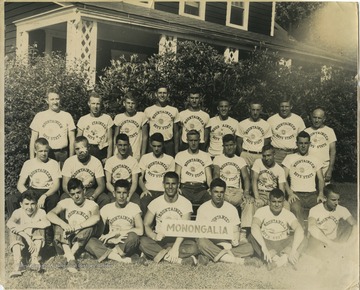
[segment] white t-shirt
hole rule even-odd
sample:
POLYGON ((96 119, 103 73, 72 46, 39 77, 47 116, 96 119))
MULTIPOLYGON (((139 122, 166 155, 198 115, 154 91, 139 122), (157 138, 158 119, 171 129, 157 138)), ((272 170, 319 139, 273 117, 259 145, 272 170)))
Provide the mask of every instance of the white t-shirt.
POLYGON ((93 212, 98 206, 94 201, 86 199, 82 205, 76 205, 72 199, 73 198, 66 198, 58 202, 58 204, 63 208, 65 208, 65 218, 70 226, 74 227, 80 224, 85 221, 91 217, 93 212))
MULTIPOLYGON (((47 220, 46 214, 45 210, 38 208, 37 207, 36 211, 30 216, 29 217, 23 208, 17 208, 19 209, 14 210, 9 220, 19 225, 32 224, 41 221, 47 220)), ((27 228, 23 231, 31 237, 32 235, 33 229, 31 228, 27 228)), ((50 221, 49 224, 50 226, 50 221)))
POLYGON ((114 121, 115 126, 119 127, 119 133, 125 133, 129 137, 129 141, 132 149, 133 157, 138 160, 140 159, 141 150, 142 142, 142 127, 147 123, 147 119, 144 112, 136 112, 136 114, 132 116, 129 116, 124 113, 116 115, 114 121))
POLYGON ((104 177, 104 171, 101 162, 95 156, 90 156, 89 162, 85 165, 79 161, 76 155, 74 155, 65 160, 62 171, 62 175, 66 177, 73 178, 73 177, 81 180, 85 188, 94 188, 96 185, 96 179, 99 178, 104 177))
POLYGON ((258 186, 258 190, 265 191, 270 191, 274 189, 279 187, 279 184, 284 183, 286 182, 284 169, 279 165, 275 162, 275 164, 273 167, 269 168, 266 167, 263 162, 262 159, 256 159, 252 167, 252 171, 256 172, 258 175, 258 180, 257 184, 258 186))
POLYGON ((288 238, 291 225, 296 219, 295 215, 287 209, 283 208, 279 215, 274 215, 271 211, 268 205, 258 209, 255 213, 254 218, 258 218, 261 223, 260 227, 263 238, 268 240, 275 241, 279 241, 288 238))
POLYGON ((240 225, 240 220, 237 209, 231 204, 225 201, 222 206, 223 207, 218 208, 213 205, 211 199, 201 205, 198 209, 197 214, 196 221, 201 222, 206 222, 223 223, 232 224, 233 226, 240 225))
POLYGON ((158 191, 164 191, 163 184, 163 178, 166 172, 171 171, 175 171, 175 162, 173 157, 169 155, 164 154, 157 159, 152 152, 142 156, 140 160, 139 165, 140 169, 145 171, 146 188, 149 190, 158 191))
POLYGON ((201 110, 197 111, 191 111, 188 109, 185 110, 180 112, 179 117, 180 115, 180 121, 182 125, 182 141, 186 143, 187 143, 187 136, 186 134, 191 130, 195 130, 199 132, 200 134, 200 142, 204 144, 204 131, 205 127, 209 121, 210 117, 207 113, 201 110))
POLYGON ((100 150, 108 146, 112 140, 108 140, 108 130, 110 130, 113 125, 112 118, 106 114, 102 114, 98 117, 92 117, 90 113, 86 115, 81 117, 78 122, 77 125, 78 128, 83 131, 83 136, 87 138, 90 144, 94 145, 98 145, 100 150))
POLYGON ((213 165, 215 166, 219 166, 220 170, 220 178, 226 182, 227 187, 243 188, 242 187, 241 182, 241 169, 247 166, 246 162, 243 158, 236 155, 235 155, 231 158, 228 157, 223 154, 219 155, 221 156, 216 156, 213 161, 213 165))
POLYGON ((309 218, 315 218, 317 227, 321 230, 326 237, 332 240, 334 240, 337 236, 338 222, 339 224, 340 219, 344 219, 344 220, 348 219, 351 215, 348 209, 338 204, 334 211, 327 211, 322 203, 317 205, 310 209, 309 214, 309 218))
POLYGON ((178 153, 175 157, 175 163, 182 167, 181 172, 181 183, 190 182, 194 182, 205 183, 206 179, 205 168, 213 164, 210 155, 205 152, 200 150, 195 154, 190 154, 187 149, 178 153))
POLYGON ((144 112, 149 122, 149 136, 150 136, 157 132, 161 133, 164 137, 164 141, 167 141, 173 138, 173 124, 179 122, 179 116, 178 109, 174 107, 168 105, 164 107, 154 105, 146 108, 144 112))
POLYGON ((60 166, 54 159, 50 159, 45 163, 41 161, 36 158, 33 158, 24 162, 19 176, 29 177, 29 186, 33 188, 40 189, 49 189, 52 187, 55 180, 61 178, 60 166))
POLYGON ((135 227, 135 216, 142 213, 141 212, 140 208, 137 204, 130 202, 123 208, 116 205, 116 202, 114 202, 104 206, 100 211, 100 214, 105 223, 108 221, 109 223, 109 228, 110 232, 113 231, 129 231, 135 227))
POLYGON ((211 156, 216 156, 222 154, 223 150, 223 145, 222 138, 224 135, 231 134, 235 135, 237 131, 238 127, 238 121, 230 117, 229 116, 226 120, 222 120, 219 116, 214 116, 216 117, 211 118, 206 126, 206 128, 210 128, 210 141, 208 151, 211 156))
POLYGON ((39 137, 43 137, 47 139, 51 148, 54 149, 60 149, 64 148, 68 146, 68 132, 76 129, 72 116, 67 112, 61 111, 57 113, 51 110, 46 110, 36 114, 30 125, 31 130, 35 131, 39 133, 39 137))
POLYGON ((301 117, 293 113, 289 117, 284 119, 278 113, 272 116, 266 121, 270 124, 272 131, 272 139, 271 143, 275 148, 290 149, 297 149, 296 142, 296 138, 299 132, 303 131, 305 128, 304 122, 301 117))
POLYGON ((191 202, 184 197, 178 194, 178 199, 173 203, 168 203, 163 195, 150 202, 148 206, 148 211, 155 215, 156 223, 156 227, 155 232, 162 232, 161 229, 162 221, 166 219, 179 220, 183 219, 183 215, 187 214, 192 213, 192 206, 191 202))
POLYGON ((249 151, 261 152, 262 148, 264 145, 264 139, 271 137, 272 133, 271 132, 270 125, 264 119, 259 119, 256 123, 248 118, 238 123, 239 125, 237 135, 243 139, 242 148, 249 151))
POLYGON ((134 157, 130 156, 129 156, 125 159, 121 159, 116 155, 115 155, 111 157, 106 161, 104 169, 110 173, 112 178, 111 183, 114 184, 117 180, 122 179, 127 179, 130 183, 132 180, 132 174, 136 174, 141 172, 140 171, 139 165, 137 161, 134 157))
POLYGON ((318 159, 322 161, 324 166, 330 159, 330 154, 329 148, 331 143, 336 142, 337 140, 335 133, 333 129, 327 126, 322 127, 316 130, 311 127, 305 129, 306 132, 309 133, 311 143, 309 149, 309 155, 315 155, 318 159))
POLYGON ((289 173, 291 185, 291 189, 296 192, 312 192, 316 191, 316 172, 320 169, 322 164, 316 157, 307 155, 303 156, 298 153, 294 153, 296 154, 291 154, 286 156, 282 163, 283 166, 289 169, 289 173))

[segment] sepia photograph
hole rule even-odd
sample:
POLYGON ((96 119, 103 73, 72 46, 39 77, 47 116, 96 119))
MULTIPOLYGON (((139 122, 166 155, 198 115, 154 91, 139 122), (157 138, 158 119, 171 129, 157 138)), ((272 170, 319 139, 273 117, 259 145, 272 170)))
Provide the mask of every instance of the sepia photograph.
POLYGON ((359 187, 358 180, 359 2, 253 1, 210 0, 192 1, 180 0, 56 1, 11 1, 0 2, 2 56, 1 87, 3 110, 1 117, 3 132, 1 217, 0 289, 316 289, 351 290, 359 289, 359 187))

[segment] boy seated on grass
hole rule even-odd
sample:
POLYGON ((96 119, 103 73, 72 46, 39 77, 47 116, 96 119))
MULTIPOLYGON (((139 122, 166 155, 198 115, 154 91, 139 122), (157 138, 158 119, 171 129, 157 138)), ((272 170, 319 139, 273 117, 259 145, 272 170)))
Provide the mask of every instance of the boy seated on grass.
POLYGON ((94 237, 90 239, 85 248, 86 252, 87 251, 97 258, 99 262, 108 259, 124 263, 135 263, 145 265, 147 265, 147 261, 144 257, 140 257, 137 253, 140 241, 139 237, 143 235, 144 229, 140 207, 136 204, 127 200, 128 198, 130 187, 130 182, 125 179, 118 179, 114 185, 116 201, 105 206, 99 211, 104 224, 109 223, 109 233, 101 235, 99 239, 94 237))
POLYGON ((55 236, 54 240, 57 246, 62 250, 67 261, 67 270, 71 273, 76 273, 78 268, 75 256, 78 252, 84 248, 86 244, 93 234, 95 225, 100 221, 99 207, 95 201, 86 199, 84 190, 84 186, 80 180, 76 178, 71 178, 68 183, 67 187, 70 197, 62 200, 58 203, 56 207, 47 214, 47 217, 50 222, 55 225, 55 236), (59 217, 60 213, 65 213, 65 220, 59 217))
POLYGON ((14 263, 14 271, 10 275, 11 278, 21 276, 25 268, 22 262, 23 256, 25 254, 23 250, 25 249, 31 254, 30 269, 39 272, 41 271, 41 267, 40 260, 41 262, 40 250, 43 248, 45 239, 45 228, 50 226, 50 222, 46 219, 46 212, 42 209, 38 208, 37 200, 37 194, 32 190, 27 190, 22 193, 20 200, 20 208, 15 210, 12 214, 7 223, 7 226, 10 231, 10 247, 13 253, 14 263))

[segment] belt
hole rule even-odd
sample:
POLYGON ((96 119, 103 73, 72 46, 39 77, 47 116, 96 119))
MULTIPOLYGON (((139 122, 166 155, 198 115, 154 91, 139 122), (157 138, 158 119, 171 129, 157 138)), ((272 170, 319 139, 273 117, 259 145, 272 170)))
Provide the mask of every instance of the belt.
POLYGON ((197 182, 186 182, 181 184, 186 185, 197 185, 197 186, 201 185, 206 186, 206 184, 205 183, 197 182))
POLYGON ((287 152, 294 152, 297 150, 295 149, 285 148, 281 148, 273 147, 277 150, 281 150, 287 152))
POLYGON ((243 149, 241 150, 252 154, 262 154, 262 152, 251 151, 249 150, 243 149))
POLYGON ((64 148, 58 149, 52 149, 53 153, 54 152, 66 151, 67 149, 65 146, 64 148))

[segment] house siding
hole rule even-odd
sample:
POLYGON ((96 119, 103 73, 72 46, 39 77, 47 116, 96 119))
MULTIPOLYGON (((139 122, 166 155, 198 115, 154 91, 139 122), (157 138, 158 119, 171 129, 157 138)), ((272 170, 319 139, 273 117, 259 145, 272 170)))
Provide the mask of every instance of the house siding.
MULTIPOLYGON (((14 21, 45 12, 61 7, 55 3, 47 2, 38 3, 32 2, 14 2, 10 3, 5 3, 5 55, 15 55, 16 39, 16 27, 13 23, 14 21)), ((34 39, 38 41, 38 38, 35 36, 29 38, 34 39)))
POLYGON ((266 35, 270 35, 271 31, 272 8, 273 3, 271 2, 250 2, 249 7, 249 14, 248 31, 249 31, 266 35))
POLYGON ((206 4, 205 17, 205 21, 206 21, 222 25, 226 25, 226 17, 227 3, 225 2, 207 2, 206 4))

